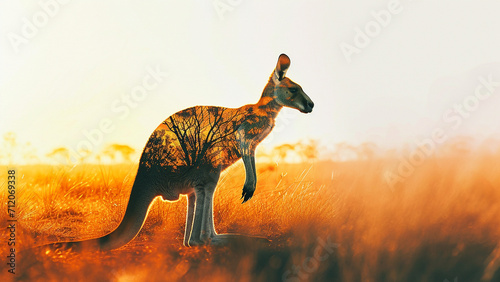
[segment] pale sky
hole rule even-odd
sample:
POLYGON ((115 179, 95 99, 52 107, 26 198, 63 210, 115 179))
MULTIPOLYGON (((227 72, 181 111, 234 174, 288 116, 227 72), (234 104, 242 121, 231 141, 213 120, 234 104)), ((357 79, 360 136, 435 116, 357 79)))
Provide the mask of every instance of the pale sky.
POLYGON ((141 150, 156 126, 173 113, 193 105, 211 105, 238 107, 258 100, 280 53, 288 54, 292 62, 287 76, 301 85, 315 103, 315 110, 309 116, 288 108, 281 113, 274 132, 265 145, 269 146, 311 138, 329 147, 341 142, 357 144, 367 141, 375 141, 382 145, 395 146, 430 136, 437 126, 450 135, 470 134, 482 139, 500 135, 500 87, 494 81, 500 81, 500 40, 497 30, 500 25, 500 1, 373 1, 229 1, 87 1, 25 0, 20 1, 2 1, 0 9, 0 135, 14 131, 21 143, 31 142, 41 155, 61 146, 76 149, 81 141, 91 141, 83 132, 103 132, 93 149, 98 150, 105 144, 116 143, 127 144, 141 150), (481 96, 474 96, 477 88, 481 96))

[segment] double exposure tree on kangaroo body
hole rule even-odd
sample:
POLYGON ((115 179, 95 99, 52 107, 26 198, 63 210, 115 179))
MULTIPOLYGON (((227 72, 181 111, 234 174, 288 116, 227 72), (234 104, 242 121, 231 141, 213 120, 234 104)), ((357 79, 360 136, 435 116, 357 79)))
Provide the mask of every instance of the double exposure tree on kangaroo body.
POLYGON ((79 249, 86 247, 102 250, 109 250, 123 246, 133 239, 139 232, 145 220, 150 205, 155 197, 160 196, 165 200, 174 201, 181 195, 188 195, 188 208, 184 240, 184 245, 189 246, 205 244, 221 244, 232 238, 232 234, 217 234, 214 229, 213 216, 213 196, 221 172, 241 158, 244 164, 246 176, 242 194, 243 203, 249 200, 254 193, 256 186, 255 153, 256 146, 268 135, 274 126, 275 119, 282 107, 291 107, 307 114, 312 111, 314 104, 298 84, 284 76, 291 62, 287 55, 280 54, 277 65, 258 102, 238 108, 229 108, 209 106, 197 106, 183 110, 169 117, 157 127, 150 137, 144 149, 124 217, 116 230, 103 237, 86 241, 59 243, 46 245, 53 249, 79 249))

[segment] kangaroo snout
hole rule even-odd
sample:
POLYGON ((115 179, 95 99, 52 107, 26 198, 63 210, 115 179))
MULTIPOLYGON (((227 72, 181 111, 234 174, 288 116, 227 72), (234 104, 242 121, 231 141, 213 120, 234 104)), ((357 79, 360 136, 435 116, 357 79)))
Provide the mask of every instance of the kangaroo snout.
POLYGON ((305 100, 303 104, 303 110, 301 110, 301 112, 306 113, 311 113, 314 107, 314 103, 306 94, 305 100))
POLYGON ((314 102, 310 101, 307 103, 309 110, 310 108, 309 112, 312 112, 312 110, 314 107, 314 102))

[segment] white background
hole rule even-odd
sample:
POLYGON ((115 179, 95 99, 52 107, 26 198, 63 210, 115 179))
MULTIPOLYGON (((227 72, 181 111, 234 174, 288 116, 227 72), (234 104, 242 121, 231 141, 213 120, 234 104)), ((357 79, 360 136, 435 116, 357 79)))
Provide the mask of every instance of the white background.
POLYGON ((54 1, 1 1, 0 8, 0 133, 15 132, 20 142, 31 142, 41 155, 61 146, 75 148, 85 137, 81 131, 99 128, 99 121, 108 118, 113 122, 114 132, 103 134, 103 139, 95 149, 111 143, 128 144, 140 150, 158 124, 171 114, 192 105, 214 105, 234 107, 257 102, 280 53, 289 54, 292 63, 287 75, 301 86, 316 104, 313 114, 306 115, 286 109, 279 128, 266 145, 270 146, 310 138, 317 139, 329 147, 341 142, 357 144, 367 141, 374 141, 383 146, 397 146, 430 135, 436 126, 443 125, 450 135, 473 135, 480 140, 500 134, 499 92, 478 104, 461 125, 452 129, 443 120, 443 113, 473 93, 479 77, 493 75, 500 82, 500 72, 497 64, 500 60, 499 18, 500 5, 498 1, 248 1, 68 1, 64 5, 54 1), (110 109, 113 103, 142 83, 148 67, 160 69, 171 74, 122 118, 110 109), (341 48, 342 43, 356 47, 357 28, 362 30, 376 22, 375 15, 389 6, 395 4, 398 8, 378 31, 374 29, 368 43, 351 56, 346 56, 341 48), (25 36, 26 21, 36 25, 36 31, 25 36), (44 3, 52 3, 50 15, 43 21, 44 3), (224 3, 231 9, 220 10, 224 3), (13 39, 25 38, 22 43, 13 39))

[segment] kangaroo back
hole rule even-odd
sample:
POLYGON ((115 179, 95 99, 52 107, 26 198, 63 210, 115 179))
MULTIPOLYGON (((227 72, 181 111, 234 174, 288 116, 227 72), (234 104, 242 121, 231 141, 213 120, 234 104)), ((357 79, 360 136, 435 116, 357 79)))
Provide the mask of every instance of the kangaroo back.
POLYGON ((223 170, 238 160, 241 156, 235 134, 240 124, 248 118, 248 113, 243 108, 229 108, 209 106, 196 106, 179 112, 169 117, 155 129, 146 145, 139 164, 149 169, 154 168, 161 168, 163 173, 171 173, 178 174, 187 169, 198 168, 206 166, 223 170))

